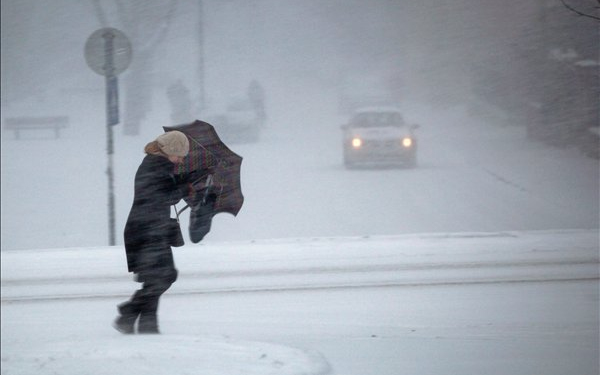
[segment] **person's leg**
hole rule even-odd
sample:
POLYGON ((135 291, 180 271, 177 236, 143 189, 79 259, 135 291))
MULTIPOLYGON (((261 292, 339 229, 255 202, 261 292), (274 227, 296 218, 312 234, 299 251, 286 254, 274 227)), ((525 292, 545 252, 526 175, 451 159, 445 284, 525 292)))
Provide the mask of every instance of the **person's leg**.
POLYGON ((163 267, 152 272, 146 280, 137 302, 140 307, 140 316, 138 324, 138 333, 159 333, 157 317, 157 313, 159 304, 159 300, 162 294, 168 290, 177 277, 177 270, 173 267, 163 267))
POLYGON ((162 245, 158 238, 155 242, 157 246, 148 249, 139 257, 140 271, 136 273, 137 281, 143 283, 142 288, 134 293, 130 300, 118 305, 120 315, 115 321, 113 325, 119 332, 126 334, 134 333, 134 326, 139 315, 138 330, 139 333, 158 333, 157 314, 159 298, 171 285, 177 278, 177 270, 175 269, 173 256, 171 248, 167 245, 162 245))
POLYGON ((134 334, 134 326, 137 319, 141 312, 141 307, 137 301, 136 297, 140 292, 142 290, 137 290, 133 295, 130 300, 123 303, 117 306, 118 311, 120 315, 118 316, 113 325, 118 331, 124 334, 134 334))

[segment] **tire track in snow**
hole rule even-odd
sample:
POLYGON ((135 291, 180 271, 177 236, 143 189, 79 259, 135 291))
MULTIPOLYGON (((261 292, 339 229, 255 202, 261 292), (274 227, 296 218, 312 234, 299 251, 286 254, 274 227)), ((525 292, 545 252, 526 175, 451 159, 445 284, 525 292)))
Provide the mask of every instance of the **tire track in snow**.
POLYGON ((524 193, 531 193, 529 190, 515 182, 501 175, 496 173, 489 169, 485 168, 483 168, 485 172, 492 176, 497 180, 501 182, 506 185, 510 186, 524 193))

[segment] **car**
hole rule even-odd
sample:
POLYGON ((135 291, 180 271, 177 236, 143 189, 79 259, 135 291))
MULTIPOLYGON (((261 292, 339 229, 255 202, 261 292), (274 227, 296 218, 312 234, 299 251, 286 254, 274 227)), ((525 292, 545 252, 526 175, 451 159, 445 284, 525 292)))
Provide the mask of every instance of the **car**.
POLYGON ((352 168, 360 166, 371 166, 400 165, 408 167, 417 167, 417 140, 415 132, 419 125, 409 125, 404 121, 401 111, 394 107, 370 107, 357 110, 347 124, 342 125, 343 135, 343 156, 345 168, 352 168))
POLYGON ((212 113, 207 111, 206 119, 210 122, 212 121, 217 131, 224 141, 230 143, 251 143, 259 140, 261 129, 263 126, 263 121, 255 108, 250 101, 242 99, 236 99, 226 107, 224 112, 216 112, 212 113))
POLYGON ((226 119, 225 124, 225 138, 234 143, 241 143, 254 142, 258 141, 262 124, 255 108, 249 100, 239 99, 230 103, 227 107, 224 115, 226 119))

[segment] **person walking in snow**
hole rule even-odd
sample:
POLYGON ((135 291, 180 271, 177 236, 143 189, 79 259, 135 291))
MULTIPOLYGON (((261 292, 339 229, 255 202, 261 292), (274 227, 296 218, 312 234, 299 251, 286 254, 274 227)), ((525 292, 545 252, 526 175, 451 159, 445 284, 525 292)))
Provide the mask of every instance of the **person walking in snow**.
POLYGON ((124 230, 124 239, 128 270, 136 275, 136 281, 143 283, 142 288, 136 291, 128 301, 118 305, 119 315, 113 325, 120 332, 126 334, 134 333, 135 323, 139 316, 138 333, 159 333, 157 318, 157 313, 160 296, 176 281, 178 273, 175 267, 171 245, 172 236, 170 223, 171 207, 187 195, 188 183, 184 181, 179 181, 174 174, 174 164, 182 163, 189 150, 189 142, 186 135, 178 131, 170 131, 161 135, 145 146, 145 156, 135 175, 135 186, 133 203, 124 230))
POLYGON ((171 121, 175 124, 182 124, 192 120, 192 102, 190 92, 181 80, 177 80, 167 88, 167 96, 169 100, 171 108, 171 121))

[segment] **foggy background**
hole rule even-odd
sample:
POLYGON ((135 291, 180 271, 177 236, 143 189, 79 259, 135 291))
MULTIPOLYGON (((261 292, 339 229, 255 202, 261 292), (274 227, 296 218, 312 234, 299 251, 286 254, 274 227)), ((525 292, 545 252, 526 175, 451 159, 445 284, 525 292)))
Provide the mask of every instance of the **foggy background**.
MULTIPOLYGON (((133 63, 119 77, 121 121, 115 129, 115 180, 118 244, 132 198, 134 173, 143 156, 142 147, 162 131, 161 126, 173 124, 166 92, 170 85, 180 78, 190 92, 194 120, 221 111, 235 98, 245 96, 253 79, 264 87, 267 120, 258 142, 230 144, 230 148, 244 157, 242 186, 247 200, 238 218, 217 216, 209 240, 220 240, 307 236, 389 234, 407 232, 569 228, 598 227, 597 138, 590 129, 598 126, 598 21, 566 9, 560 1, 521 1, 463 0, 434 2, 335 0, 91 1, 57 0, 50 2, 2 0, 1 79, 2 117, 68 115, 71 123, 56 141, 42 131, 29 131, 18 141, 10 130, 2 129, 2 249, 106 245, 107 230, 104 78, 92 72, 85 62, 83 47, 91 32, 103 27, 114 27, 126 33, 133 46, 133 63), (425 211, 417 218, 400 208, 405 202, 397 197, 402 186, 413 192, 426 187, 444 186, 447 171, 440 159, 461 161, 463 149, 478 143, 491 127, 516 126, 531 143, 519 143, 514 149, 536 149, 541 143, 578 152, 583 178, 576 176, 579 202, 565 211, 556 206, 550 217, 564 211, 566 216, 545 221, 511 221, 511 215, 486 225, 474 217, 457 225, 461 209, 432 203, 446 199, 464 205, 474 190, 466 183, 438 193, 413 197, 414 206, 425 211), (348 119, 351 99, 383 97, 406 110, 408 120, 422 124, 422 169, 345 172, 341 165, 341 135, 338 127, 348 119), (343 211, 358 197, 364 197, 386 185, 379 204, 361 202, 355 211, 343 211), (463 145, 465 130, 473 139, 463 145)), ((569 182, 559 175, 545 205, 572 191, 569 182)), ((575 0, 569 3, 583 12, 598 16, 594 1, 575 0)), ((493 166, 496 160, 483 143, 471 154, 493 166)), ((529 169, 517 169, 522 176, 538 167, 531 164, 529 169)), ((515 169, 528 164, 526 160, 518 160, 515 169)))

